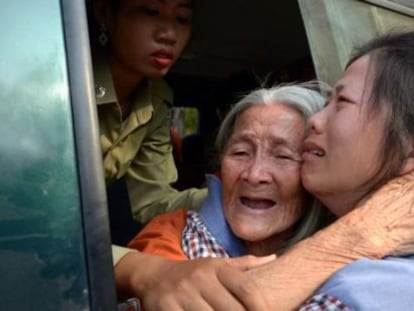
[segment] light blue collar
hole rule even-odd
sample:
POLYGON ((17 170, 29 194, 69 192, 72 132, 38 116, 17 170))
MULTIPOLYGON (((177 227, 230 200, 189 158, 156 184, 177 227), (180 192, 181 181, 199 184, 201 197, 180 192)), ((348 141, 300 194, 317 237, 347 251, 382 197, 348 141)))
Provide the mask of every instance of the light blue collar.
POLYGON ((246 255, 247 252, 242 240, 235 236, 227 222, 224 215, 222 205, 222 185, 220 180, 214 175, 208 175, 206 176, 208 191, 208 195, 201 208, 199 213, 207 228, 217 241, 226 251, 230 257, 236 257, 246 255))

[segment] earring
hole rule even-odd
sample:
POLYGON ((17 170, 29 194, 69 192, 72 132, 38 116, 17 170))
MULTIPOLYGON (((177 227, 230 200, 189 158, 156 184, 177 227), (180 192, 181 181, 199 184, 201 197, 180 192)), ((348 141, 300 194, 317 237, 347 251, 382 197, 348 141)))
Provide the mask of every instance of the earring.
POLYGON ((100 44, 102 47, 106 46, 106 45, 108 41, 107 28, 105 24, 103 22, 100 26, 100 33, 98 37, 98 40, 100 44))

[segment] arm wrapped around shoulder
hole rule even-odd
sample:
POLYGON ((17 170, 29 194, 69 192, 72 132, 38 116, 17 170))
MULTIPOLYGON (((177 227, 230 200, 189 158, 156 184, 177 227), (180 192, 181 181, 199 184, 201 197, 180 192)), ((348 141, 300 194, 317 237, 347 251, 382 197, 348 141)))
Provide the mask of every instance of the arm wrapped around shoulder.
POLYGON ((404 254, 414 253, 414 175, 407 175, 392 181, 385 185, 351 212, 340 218, 329 226, 295 245, 276 260, 263 266, 248 271, 261 289, 271 308, 279 310, 297 310, 300 305, 337 271, 350 263, 362 258, 379 259, 387 255, 404 254))
POLYGON ((359 204, 357 208, 350 213, 337 220, 362 239, 357 242, 364 241, 361 245, 365 248, 364 252, 371 255, 371 257, 381 258, 387 255, 407 255, 414 254, 414 173, 410 173, 394 179, 393 179, 359 204))

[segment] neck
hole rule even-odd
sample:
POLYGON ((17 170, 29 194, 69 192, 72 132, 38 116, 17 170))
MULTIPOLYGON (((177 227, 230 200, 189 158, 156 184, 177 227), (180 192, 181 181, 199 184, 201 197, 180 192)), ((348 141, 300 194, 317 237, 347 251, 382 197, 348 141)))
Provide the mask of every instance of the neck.
POLYGON ((264 256, 277 253, 279 249, 283 247, 286 242, 292 235, 292 230, 290 229, 274 235, 264 240, 258 241, 245 241, 245 245, 248 253, 257 256, 264 256))
POLYGON ((358 203, 366 194, 365 192, 349 191, 350 192, 338 193, 332 193, 314 194, 335 216, 340 217, 346 214, 355 208, 358 203))
POLYGON ((128 112, 130 108, 131 99, 137 87, 141 84, 144 79, 143 75, 133 70, 126 65, 117 61, 117 60, 111 57, 110 62, 110 66, 115 90, 120 107, 123 112, 128 112))

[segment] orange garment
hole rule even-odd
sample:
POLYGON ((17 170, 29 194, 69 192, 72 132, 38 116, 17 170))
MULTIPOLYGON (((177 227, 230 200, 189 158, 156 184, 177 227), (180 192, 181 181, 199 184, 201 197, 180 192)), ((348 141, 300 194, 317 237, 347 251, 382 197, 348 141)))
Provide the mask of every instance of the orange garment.
POLYGON ((186 224, 187 210, 185 209, 181 209, 162 214, 154 218, 129 242, 128 247, 131 248, 136 249, 142 252, 156 254, 174 260, 188 260, 188 258, 182 249, 181 242, 182 234, 186 224))

